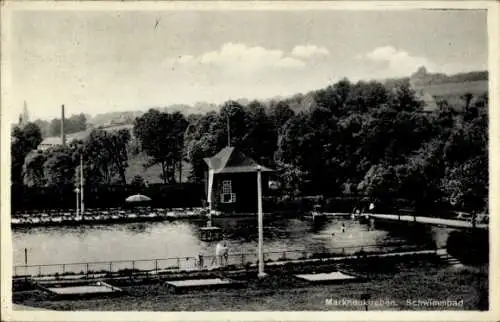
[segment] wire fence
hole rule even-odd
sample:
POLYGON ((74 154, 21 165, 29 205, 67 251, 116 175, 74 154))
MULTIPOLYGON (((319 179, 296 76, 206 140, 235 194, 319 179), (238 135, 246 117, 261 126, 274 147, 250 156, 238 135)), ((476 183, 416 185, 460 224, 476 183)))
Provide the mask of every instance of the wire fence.
MULTIPOLYGON (((238 268, 248 267, 258 262, 258 252, 230 253, 226 257, 222 256, 207 255, 137 260, 124 260, 89 262, 32 265, 18 265, 13 267, 13 277, 28 276, 50 276, 112 274, 131 274, 135 272, 151 273, 156 274, 166 272, 198 271, 223 266, 238 268)), ((399 244, 392 245, 370 245, 343 247, 334 248, 327 252, 315 252, 303 250, 284 250, 264 252, 264 262, 287 262, 299 260, 342 257, 357 255, 381 254, 416 251, 422 251, 422 246, 399 244)))

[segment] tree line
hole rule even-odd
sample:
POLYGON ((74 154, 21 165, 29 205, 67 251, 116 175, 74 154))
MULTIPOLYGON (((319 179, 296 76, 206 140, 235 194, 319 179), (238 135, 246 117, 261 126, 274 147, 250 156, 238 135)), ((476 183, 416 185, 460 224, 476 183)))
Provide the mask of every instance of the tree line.
MULTIPOLYGON (((61 136, 61 118, 53 118, 50 122, 45 120, 38 119, 33 122, 39 127, 42 137, 45 137, 61 136)), ((70 117, 65 119, 65 124, 64 128, 66 134, 74 133, 86 130, 88 125, 87 123, 88 119, 86 115, 82 113, 79 114, 70 116, 70 117)))
MULTIPOLYGON (((287 99, 268 102, 252 101, 247 104, 230 101, 225 102, 218 111, 186 116, 180 113, 167 113, 152 109, 135 119, 132 133, 127 130, 112 132, 93 130, 87 139, 45 151, 32 151, 41 140, 40 129, 33 123, 13 130, 12 157, 12 181, 32 186, 49 186, 74 183, 81 154, 83 158, 87 182, 98 184, 127 184, 125 174, 131 154, 142 152, 149 157, 144 167, 160 164, 162 181, 167 184, 178 182, 184 162, 191 164, 190 182, 201 183, 204 179, 205 166, 203 158, 212 156, 228 144, 238 148, 261 164, 275 169, 279 187, 278 195, 291 199, 306 195, 340 196, 346 194, 367 196, 375 200, 406 199, 415 207, 428 207, 443 204, 474 211, 484 211, 488 204, 488 93, 471 100, 471 93, 463 93, 461 111, 441 101, 438 110, 424 113, 423 105, 406 80, 389 87, 379 82, 351 82, 345 79, 326 88, 287 99)), ((131 183, 142 184, 140 176, 131 183)))

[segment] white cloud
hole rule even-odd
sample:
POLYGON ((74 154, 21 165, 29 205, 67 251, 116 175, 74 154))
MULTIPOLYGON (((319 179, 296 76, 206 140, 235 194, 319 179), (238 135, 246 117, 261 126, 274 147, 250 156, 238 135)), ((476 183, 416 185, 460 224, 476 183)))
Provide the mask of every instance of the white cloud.
POLYGON ((300 46, 295 46, 292 51, 292 55, 303 58, 309 58, 315 56, 328 56, 329 52, 326 48, 313 45, 298 45, 300 46))
POLYGON ((176 62, 183 65, 214 66, 223 70, 235 72, 244 71, 248 72, 272 69, 295 69, 305 67, 305 63, 299 59, 286 56, 283 51, 274 49, 268 49, 258 46, 250 47, 244 44, 230 43, 225 43, 219 50, 208 52, 196 57, 189 55, 185 55, 178 58, 176 62))
POLYGON ((408 76, 416 71, 419 67, 424 66, 429 70, 434 70, 435 66, 430 60, 425 57, 419 56, 412 56, 406 51, 397 49, 391 46, 381 46, 383 47, 378 47, 371 51, 363 55, 356 56, 357 59, 363 59, 382 64, 387 67, 384 73, 388 76, 408 76))
POLYGON ((276 63, 276 64, 278 67, 289 68, 302 68, 306 66, 306 64, 302 61, 298 59, 290 57, 285 57, 276 63))

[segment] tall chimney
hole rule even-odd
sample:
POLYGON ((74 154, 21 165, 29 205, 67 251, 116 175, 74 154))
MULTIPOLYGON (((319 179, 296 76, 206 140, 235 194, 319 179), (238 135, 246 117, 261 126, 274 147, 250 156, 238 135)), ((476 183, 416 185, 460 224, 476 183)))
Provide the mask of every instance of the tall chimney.
POLYGON ((61 140, 63 148, 65 145, 66 147, 66 138, 64 126, 65 120, 65 110, 64 105, 62 105, 61 110, 61 140))

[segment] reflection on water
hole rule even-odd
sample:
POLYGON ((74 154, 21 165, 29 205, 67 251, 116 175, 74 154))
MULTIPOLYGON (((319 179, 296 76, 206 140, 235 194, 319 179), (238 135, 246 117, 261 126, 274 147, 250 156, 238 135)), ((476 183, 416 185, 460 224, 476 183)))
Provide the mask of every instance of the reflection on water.
MULTIPOLYGON (((24 248, 28 248, 28 264, 46 264, 93 261, 102 261, 197 256, 200 252, 209 255, 213 254, 216 242, 206 242, 198 240, 198 228, 205 225, 205 221, 179 221, 168 222, 137 223, 106 225, 85 225, 74 227, 42 227, 18 229, 13 231, 14 265, 24 265, 24 248)), ((322 224, 314 224, 310 221, 298 219, 264 218, 264 251, 301 250, 317 252, 328 252, 336 248, 365 245, 379 245, 391 242, 402 242, 416 244, 422 244, 434 239, 439 244, 446 241, 447 233, 437 229, 430 229, 413 233, 398 229, 385 230, 379 229, 369 229, 368 225, 345 219, 332 219, 322 224), (342 233, 342 224, 346 226, 342 233)), ((250 252, 256 251, 258 235, 256 218, 214 218, 213 224, 222 228, 231 253, 250 252)))

